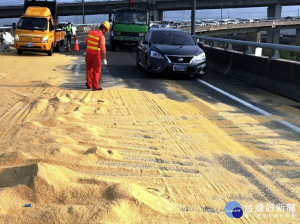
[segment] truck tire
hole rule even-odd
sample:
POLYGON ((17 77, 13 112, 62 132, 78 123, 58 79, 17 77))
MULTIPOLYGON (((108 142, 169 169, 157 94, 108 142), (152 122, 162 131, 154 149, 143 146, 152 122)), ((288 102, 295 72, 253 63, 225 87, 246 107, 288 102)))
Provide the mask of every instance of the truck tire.
POLYGON ((54 49, 55 52, 60 52, 60 43, 58 41, 54 49))
POLYGON ((19 49, 17 49, 17 53, 18 55, 22 55, 23 54, 23 50, 19 49))
POLYGON ((53 52, 53 45, 51 45, 51 47, 49 51, 47 51, 48 56, 52 56, 53 52))
POLYGON ((117 50, 116 49, 116 41, 115 40, 111 40, 110 43, 112 52, 113 51, 117 50))

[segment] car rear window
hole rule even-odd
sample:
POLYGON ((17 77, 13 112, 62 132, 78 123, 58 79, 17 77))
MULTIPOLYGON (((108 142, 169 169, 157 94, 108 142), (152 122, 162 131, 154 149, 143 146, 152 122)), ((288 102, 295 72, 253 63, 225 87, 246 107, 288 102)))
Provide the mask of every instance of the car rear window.
POLYGON ((154 44, 158 44, 175 45, 195 45, 195 43, 193 39, 190 34, 186 32, 170 31, 154 31, 152 34, 152 38, 151 42, 154 44))

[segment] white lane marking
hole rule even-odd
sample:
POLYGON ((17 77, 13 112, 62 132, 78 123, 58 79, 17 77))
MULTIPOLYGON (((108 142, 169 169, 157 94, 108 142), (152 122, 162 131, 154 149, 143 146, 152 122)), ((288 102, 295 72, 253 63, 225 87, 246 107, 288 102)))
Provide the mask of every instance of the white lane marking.
POLYGON ((300 133, 300 128, 299 127, 292 124, 286 121, 282 120, 276 120, 276 121, 285 126, 288 127, 296 132, 300 133))
MULTIPOLYGON (((197 80, 197 81, 209 87, 226 96, 248 107, 252 109, 265 116, 271 116, 272 114, 267 112, 267 111, 261 109, 245 101, 236 97, 231 94, 224 91, 219 88, 212 85, 202 80, 198 79, 197 80)), ((300 133, 300 129, 299 127, 292 124, 286 121, 282 120, 278 119, 280 120, 275 120, 279 123, 295 131, 296 132, 300 133)))
POLYGON ((199 79, 196 79, 200 82, 205 85, 209 87, 234 100, 252 109, 265 116, 270 116, 273 115, 269 113, 249 103, 232 95, 233 94, 230 94, 204 81, 199 79))
POLYGON ((81 65, 79 62, 77 65, 76 63, 75 69, 74 76, 84 76, 82 75, 81 75, 79 71, 80 69, 80 65, 81 65))
POLYGON ((67 69, 68 70, 72 70, 73 66, 72 64, 68 66, 67 69))

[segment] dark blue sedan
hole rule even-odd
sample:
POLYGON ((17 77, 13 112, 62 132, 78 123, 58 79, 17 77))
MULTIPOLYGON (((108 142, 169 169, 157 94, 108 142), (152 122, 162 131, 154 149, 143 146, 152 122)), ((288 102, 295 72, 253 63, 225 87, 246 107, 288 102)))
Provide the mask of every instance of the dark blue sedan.
POLYGON ((151 28, 146 34, 142 41, 139 44, 137 49, 136 62, 137 67, 141 67, 144 68, 146 75, 153 73, 169 73, 190 74, 194 74, 196 77, 201 78, 206 74, 206 57, 204 52, 198 45, 192 37, 191 34, 186 31, 177 29, 173 29, 151 28))

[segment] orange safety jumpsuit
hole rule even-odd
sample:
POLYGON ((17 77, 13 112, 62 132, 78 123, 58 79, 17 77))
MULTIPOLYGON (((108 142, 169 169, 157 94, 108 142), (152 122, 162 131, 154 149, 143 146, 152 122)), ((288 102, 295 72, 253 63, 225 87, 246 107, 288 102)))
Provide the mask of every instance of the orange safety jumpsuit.
POLYGON ((99 80, 101 76, 101 58, 100 51, 104 54, 106 54, 105 39, 104 34, 99 30, 93 30, 88 33, 88 34, 85 40, 86 45, 87 43, 86 54, 86 75, 87 87, 90 88, 92 87, 93 90, 97 90, 99 87, 99 80))

